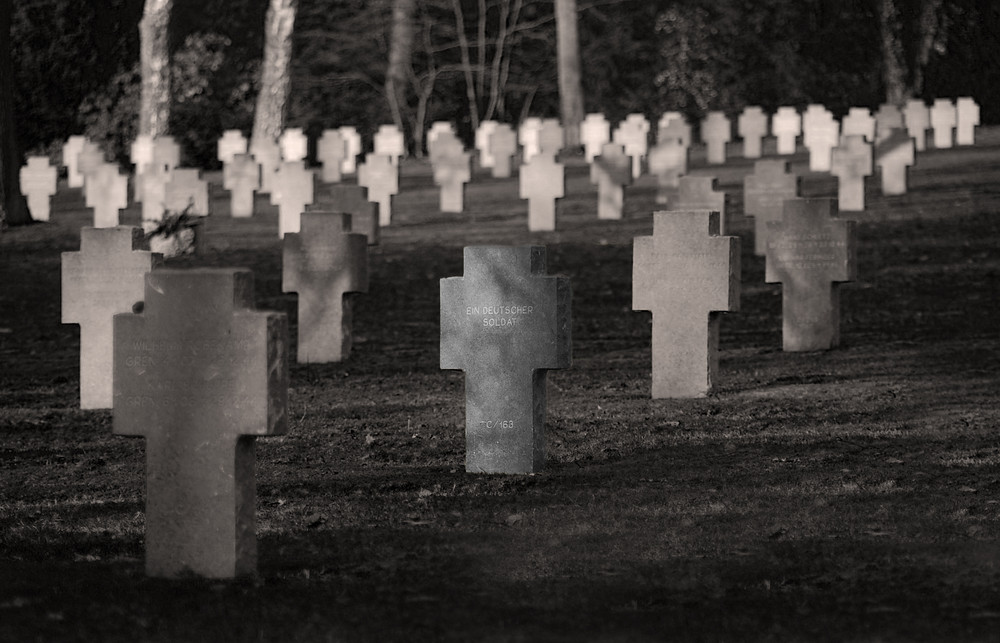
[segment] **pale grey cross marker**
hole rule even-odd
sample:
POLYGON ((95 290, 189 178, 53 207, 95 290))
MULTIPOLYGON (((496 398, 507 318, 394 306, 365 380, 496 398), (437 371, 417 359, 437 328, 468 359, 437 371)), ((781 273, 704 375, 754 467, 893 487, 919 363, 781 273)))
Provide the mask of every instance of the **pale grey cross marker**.
POLYGON ((540 152, 539 139, 539 133, 542 123, 541 119, 537 117, 529 117, 524 120, 518 129, 518 141, 522 148, 522 162, 528 162, 532 157, 540 152))
POLYGON ((186 211, 190 215, 207 216, 211 213, 207 182, 201 179, 200 170, 193 168, 175 168, 171 173, 164 187, 164 205, 167 211, 177 213, 186 211))
POLYGON ((484 120, 480 124, 475 133, 475 146, 480 155, 479 158, 479 164, 481 168, 492 168, 494 164, 494 158, 492 153, 490 139, 499 122, 494 120, 484 120))
POLYGON ((561 152, 564 146, 564 133, 558 119, 543 119, 540 127, 538 131, 538 138, 539 154, 548 155, 555 157, 561 152))
POLYGON ((584 146, 585 153, 585 157, 588 163, 592 163, 594 158, 601 153, 602 146, 610 141, 610 124, 602 113, 588 113, 580 126, 580 139, 584 146))
POLYGON ((679 178, 678 193, 675 202, 671 204, 670 211, 698 211, 703 210, 719 212, 719 234, 725 234, 726 226, 726 196, 724 191, 717 191, 717 178, 709 176, 684 176, 679 178))
POLYGON ((274 185, 276 174, 281 164, 279 147, 275 142, 268 140, 255 140, 251 142, 250 149, 251 154, 260 166, 260 192, 270 194, 274 189, 274 185))
POLYGON ((354 126, 343 126, 338 129, 344 142, 345 148, 345 156, 341 164, 341 170, 342 174, 354 174, 357 170, 357 157, 362 153, 362 144, 360 135, 354 126))
POLYGON ((534 246, 516 247, 476 247, 464 248, 464 276, 440 279, 440 368, 458 369, 466 372, 466 471, 489 473, 531 473, 541 471, 545 463, 546 370, 569 368, 571 361, 571 291, 569 279, 546 275, 545 247, 534 246))
POLYGON ((563 165, 556 162, 552 155, 543 153, 535 156, 526 164, 521 166, 519 178, 519 195, 521 199, 528 199, 528 228, 532 231, 555 231, 556 200, 565 196, 565 170, 563 165))
POLYGON ((440 188, 440 208, 442 212, 461 213, 464 208, 464 197, 465 185, 471 178, 471 154, 465 151, 461 143, 456 139, 447 139, 449 143, 442 145, 439 141, 438 156, 433 168, 433 180, 440 188))
POLYGON ((865 207, 865 177, 870 176, 873 170, 872 146, 860 136, 847 136, 842 139, 842 144, 832 151, 831 172, 838 177, 838 199, 841 211, 863 211, 865 207))
POLYGON ((925 103, 919 99, 912 99, 907 101, 903 109, 904 122, 909 135, 914 139, 916 151, 924 151, 926 148, 926 132, 930 127, 930 113, 925 103))
POLYGON ((339 130, 326 129, 317 144, 317 157, 322 165, 321 180, 325 183, 339 183, 342 178, 342 166, 347 156, 347 144, 339 130))
POLYGON ((447 121, 435 121, 427 132, 426 139, 428 150, 433 145, 441 134, 455 136, 455 129, 451 122, 447 121))
POLYGON ((275 176, 273 189, 271 195, 271 203, 279 206, 279 236, 281 237, 290 232, 300 232, 300 216, 305 210, 305 206, 313 202, 314 198, 314 177, 312 172, 305 168, 305 161, 284 161, 275 176))
POLYGON ((141 179, 144 173, 154 162, 154 138, 150 135, 140 133, 132 143, 130 149, 130 159, 135 168, 134 173, 135 188, 133 197, 136 202, 140 202, 142 197, 141 179))
POLYGON ((298 363, 326 363, 343 361, 349 357, 353 339, 353 293, 367 293, 369 284, 368 251, 366 235, 351 232, 351 214, 310 211, 301 215, 301 233, 287 233, 283 239, 282 291, 298 293, 297 326, 298 330, 297 359, 298 363))
POLYGON ((796 152, 796 139, 802 132, 802 118, 794 107, 783 106, 771 117, 771 130, 777 141, 777 154, 782 155, 790 155, 796 152))
POLYGON ((754 173, 746 176, 744 180, 744 215, 754 217, 755 240, 754 251, 757 256, 764 256, 766 252, 769 223, 781 219, 785 200, 799 197, 799 176, 788 172, 788 162, 781 160, 757 160, 754 169, 754 173))
POLYGON ((511 177, 512 160, 517 151, 517 140, 515 132, 509 125, 497 123, 492 129, 488 144, 492 163, 492 177, 497 178, 507 178, 511 177))
POLYGON ((84 142, 81 150, 77 158, 77 165, 78 171, 83 177, 84 182, 83 186, 86 193, 86 182, 90 175, 97 170, 97 168, 105 164, 106 160, 104 153, 98 145, 88 140, 84 142))
POLYGON ((690 148, 692 140, 691 126, 687 122, 683 114, 675 111, 666 111, 661 117, 658 123, 657 137, 657 141, 662 142, 669 139, 678 139, 685 148, 690 148))
POLYGON ((170 178, 170 173, 154 165, 147 169, 140 184, 143 191, 142 206, 142 217, 143 227, 147 232, 156 228, 158 223, 163 219, 166 203, 166 185, 170 178))
POLYGON ((832 150, 840 144, 840 125, 831 112, 819 105, 810 105, 803 118, 804 144, 809 151, 809 167, 812 172, 831 172, 832 150))
POLYGON ((282 161, 301 161, 306 158, 308 151, 308 139, 301 128, 286 128, 279 137, 279 145, 282 161))
POLYGON ((79 172, 78 165, 78 158, 87 140, 85 136, 79 135, 70 136, 63 146, 62 151, 62 163, 67 169, 68 183, 68 187, 79 188, 84 186, 84 176, 79 172))
POLYGON ((953 145, 953 133, 956 123, 956 112, 954 104, 948 99, 936 99, 930 110, 930 123, 933 130, 933 135, 934 147, 940 149, 951 148, 953 145))
POLYGON ((448 129, 442 129, 437 132, 433 140, 428 140, 427 145, 428 158, 433 168, 437 165, 442 154, 449 153, 456 148, 464 149, 462 142, 450 128, 448 129))
POLYGON ((621 219, 623 215, 624 199, 624 187, 632 184, 632 159, 624 151, 622 146, 615 143, 606 143, 602 148, 602 154, 596 157, 591 165, 590 181, 598 186, 598 198, 597 213, 599 219, 621 219))
POLYGON ((782 282, 782 324, 783 350, 792 352, 826 350, 839 345, 840 317, 839 283, 855 280, 856 261, 855 221, 834 219, 837 207, 835 199, 794 199, 785 201, 782 219, 771 223, 768 238, 765 279, 767 283, 782 282))
POLYGON ((687 172, 688 150, 679 139, 667 138, 658 142, 650 151, 648 155, 648 171, 657 178, 658 190, 656 198, 657 203, 666 204, 669 199, 670 190, 679 187, 679 178, 687 172))
POLYGON ((851 107, 847 115, 842 119, 841 128, 841 136, 862 136, 868 142, 873 142, 875 137, 875 132, 876 122, 867 108, 861 107, 851 107))
POLYGON ((87 175, 85 187, 85 202, 87 206, 94 209, 94 228, 116 227, 119 223, 119 211, 128 207, 128 177, 121 175, 116 164, 103 163, 87 175))
POLYGON ((225 165, 231 162, 236 155, 246 155, 248 151, 248 141, 240 130, 226 130, 217 142, 217 159, 225 165))
POLYGON ((642 162, 648 151, 648 133, 651 126, 642 113, 632 113, 627 116, 625 120, 620 123, 618 128, 614 131, 612 139, 617 144, 623 146, 625 154, 631 157, 632 179, 640 178, 642 171, 642 162))
POLYGON ((726 159, 726 145, 731 139, 731 122, 722 111, 710 111, 701 124, 701 137, 707 148, 707 163, 712 164, 724 164, 726 159))
POLYGON ((368 198, 379 205, 379 226, 386 226, 390 225, 392 213, 392 196, 398 193, 399 185, 399 168, 392 164, 389 157, 382 155, 368 154, 364 162, 358 169, 358 184, 368 189, 368 198))
POLYGON ((223 187, 231 192, 231 202, 230 213, 232 217, 237 218, 251 217, 254 213, 254 192, 260 188, 260 166, 253 157, 248 154, 235 154, 224 167, 224 179, 223 187))
POLYGON ((254 310, 253 274, 245 269, 154 270, 146 275, 143 313, 114 316, 114 385, 113 428, 114 434, 146 437, 145 569, 148 576, 174 578, 189 575, 211 578, 229 578, 256 573, 257 546, 255 528, 256 487, 254 437, 285 433, 287 428, 288 348, 287 320, 284 314, 254 310))
POLYGON ((382 124, 373 139, 374 153, 389 156, 394 165, 398 163, 401 157, 405 156, 405 140, 402 132, 394 124, 382 124))
POLYGON ((901 129, 892 130, 892 134, 875 145, 875 163, 880 168, 882 193, 886 195, 900 195, 907 193, 907 172, 909 167, 915 163, 915 148, 913 140, 905 130, 901 129))
POLYGON ((876 143, 886 139, 892 134, 892 130, 904 128, 903 114, 899 108, 895 105, 887 103, 882 103, 875 115, 876 131, 876 143))
POLYGON ((80 325, 80 409, 111 408, 113 403, 112 373, 113 351, 113 314, 131 312, 134 304, 143 299, 144 275, 161 263, 161 255, 147 251, 142 231, 138 228, 121 226, 106 228, 83 227, 80 231, 80 251, 61 253, 62 323, 80 325))
POLYGON ((31 217, 36 221, 50 221, 50 197, 56 193, 57 181, 57 168, 49 165, 49 157, 41 156, 32 156, 27 158, 27 164, 19 169, 19 183, 21 192, 26 198, 31 217))
POLYGON ((153 163, 157 168, 168 172, 180 165, 180 148, 172 136, 160 136, 153 139, 153 163))
POLYGON ((367 188, 357 185, 335 185, 328 188, 324 193, 322 202, 307 207, 307 211, 347 213, 351 215, 351 228, 354 232, 362 233, 366 236, 368 245, 378 245, 380 237, 379 206, 376 202, 369 201, 367 188))
POLYGON ((718 367, 719 313, 739 310, 741 265, 739 237, 720 236, 720 213, 708 211, 655 212, 653 235, 634 238, 632 309, 652 311, 652 395, 653 399, 701 397, 711 392, 718 367))
POLYGON ((975 141, 975 127, 980 124, 980 108, 973 98, 969 97, 959 97, 956 102, 956 145, 973 145, 975 141))
POLYGON ((760 106, 747 106, 739 116, 737 124, 738 132, 743 141, 743 157, 753 159, 760 158, 762 154, 762 139, 768 135, 768 118, 760 106))

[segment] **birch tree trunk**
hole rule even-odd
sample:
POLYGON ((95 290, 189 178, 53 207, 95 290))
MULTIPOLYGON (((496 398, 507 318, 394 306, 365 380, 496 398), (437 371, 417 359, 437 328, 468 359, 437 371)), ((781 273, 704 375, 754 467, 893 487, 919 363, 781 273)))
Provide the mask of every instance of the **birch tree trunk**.
POLYGON ((412 53, 415 29, 414 22, 415 0, 393 0, 389 55, 384 86, 386 96, 395 126, 405 133, 403 110, 406 105, 406 90, 408 81, 412 74, 412 53))
POLYGON ((283 127, 290 86, 290 64, 292 53, 292 36, 298 0, 270 0, 266 18, 264 51, 262 64, 260 90, 256 102, 252 135, 251 140, 277 140, 283 127))
POLYGON ((168 44, 169 40, 169 26, 173 0, 145 0, 143 16, 139 24, 140 36, 141 97, 138 131, 140 135, 160 136, 169 132, 170 99, 170 73, 168 44))
POLYGON ((11 16, 13 11, 12 0, 0 0, 0 69, 0 231, 7 225, 21 225, 32 221, 19 185, 20 155, 17 148, 13 123, 13 72, 11 56, 10 36, 11 16))
POLYGON ((580 53, 577 24, 577 0, 555 0, 557 34, 558 75, 561 113, 565 135, 566 148, 580 146, 579 127, 584 117, 583 97, 581 79, 580 53))

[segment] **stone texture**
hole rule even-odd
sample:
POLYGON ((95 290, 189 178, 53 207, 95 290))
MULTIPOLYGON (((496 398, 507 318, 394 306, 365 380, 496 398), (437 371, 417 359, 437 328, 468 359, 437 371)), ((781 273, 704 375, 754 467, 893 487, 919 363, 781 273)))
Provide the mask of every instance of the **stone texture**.
POLYGON ((744 158, 756 159, 762 157, 762 140, 768 133, 768 117, 759 106, 747 106, 739 116, 737 124, 738 132, 743 141, 743 154, 744 158))
POLYGON ((94 227, 99 228, 116 227, 119 223, 119 211, 128 207, 128 178, 120 173, 117 164, 102 163, 88 173, 84 188, 86 206, 94 209, 94 227))
POLYGON ((675 111, 668 111, 663 113, 658 123, 657 136, 657 141, 662 142, 673 139, 678 141, 686 148, 691 148, 692 136, 691 127, 687 122, 683 114, 675 111))
POLYGON ((785 201, 782 220, 771 224, 768 237, 765 277, 767 283, 782 282, 782 308, 783 350, 792 352, 827 350, 840 344, 840 321, 839 284, 856 279, 856 246, 854 221, 833 219, 836 212, 836 201, 832 199, 798 199, 785 201))
POLYGON ((945 149, 953 147, 953 131, 957 122, 957 116, 955 106, 949 99, 939 99, 935 100, 933 105, 930 110, 930 123, 933 130, 933 137, 934 147, 940 149, 945 149))
POLYGON ((36 221, 50 221, 50 197, 56 193, 57 183, 57 168, 49 165, 49 159, 45 156, 32 156, 27 158, 27 164, 20 168, 19 175, 20 192, 25 196, 32 219, 36 221))
POLYGON ((122 226, 109 228, 82 228, 80 252, 62 252, 62 323, 80 325, 80 408, 85 409, 111 408, 113 403, 112 373, 113 353, 113 318, 115 314, 131 312, 134 304, 144 298, 144 275, 161 263, 161 256, 144 250, 144 236, 140 228, 122 226))
POLYGON ((189 575, 226 579, 256 572, 254 436, 285 433, 287 424, 288 350, 286 315, 253 310, 254 292, 252 272, 241 269, 156 270, 146 275, 144 313, 115 316, 113 433, 146 437, 146 572, 149 576, 173 578, 189 575))
POLYGON ((142 225, 147 231, 156 228, 157 224, 163 219, 166 201, 166 185, 170 178, 170 173, 155 165, 149 168, 142 176, 141 189, 143 194, 142 203, 142 225))
POLYGON ((226 130, 217 142, 217 159, 225 165, 231 162, 236 155, 246 155, 248 152, 248 141, 240 130, 226 130))
POLYGON ((648 153, 648 168, 650 173, 656 177, 658 188, 656 203, 667 204, 672 191, 679 187, 679 180, 682 175, 686 174, 688 165, 688 149, 679 139, 669 138, 659 141, 648 153))
POLYGON ((783 106, 772 116, 771 127, 772 134, 777 138, 777 154, 782 155, 790 155, 796 152, 796 139, 802 132, 802 118, 794 107, 783 106))
POLYGON ((281 157, 283 161, 304 161, 308 153, 308 139, 301 128, 287 128, 281 134, 278 142, 281 153, 281 157))
POLYGON ((809 151, 809 170, 816 172, 831 172, 832 151, 840 142, 840 125, 829 110, 820 105, 810 105, 803 117, 803 134, 804 144, 809 151))
POLYGON ((726 196, 724 191, 716 190, 717 180, 710 176, 685 176, 680 178, 677 197, 671 205, 670 210, 677 211, 689 211, 704 210, 719 212, 719 234, 724 234, 726 229, 726 196))
POLYGON ((398 164, 399 160, 406 154, 404 135, 394 124, 383 124, 375 134, 373 138, 374 153, 389 156, 393 164, 398 164))
POLYGON ((254 213, 254 194, 260 187, 260 166, 253 157, 248 154, 236 154, 224 165, 223 182, 223 187, 231 192, 231 204, 230 213, 232 217, 239 218, 251 217, 254 213))
POLYGON ((279 206, 279 236, 283 238, 286 233, 300 232, 300 217, 306 206, 314 201, 314 177, 312 172, 305 167, 304 161, 284 161, 275 177, 274 186, 271 196, 271 203, 279 206))
POLYGON ((701 124, 701 137, 707 148, 707 163, 712 164, 724 164, 726 159, 726 145, 731 139, 731 122, 722 111, 710 111, 701 124))
POLYGON ((602 146, 610 141, 610 124, 602 113, 588 113, 580 125, 580 139, 584 147, 585 157, 588 163, 592 163, 594 158, 601 153, 602 146))
POLYGON ((556 161, 552 155, 543 153, 535 156, 526 164, 521 166, 519 177, 519 195, 521 199, 528 199, 528 228, 532 231, 553 231, 556 226, 556 200, 565 196, 565 167, 556 161))
POLYGON ((349 294, 367 292, 369 280, 367 237, 363 234, 351 233, 351 214, 324 212, 306 212, 301 215, 301 233, 287 233, 283 241, 282 292, 298 292, 298 339, 297 362, 302 363, 320 363, 339 362, 348 358, 351 349, 353 333, 352 298, 349 294))
POLYGON ((624 201, 624 187, 632 183, 632 159, 626 155, 622 146, 614 143, 608 143, 603 146, 601 154, 595 158, 591 166, 590 181, 598 186, 598 198, 597 213, 599 219, 621 219, 623 215, 624 201))
POLYGON ((366 235, 368 245, 378 245, 380 238, 379 205, 369 200, 367 188, 353 185, 336 185, 329 187, 321 197, 318 203, 307 207, 307 211, 324 211, 346 213, 351 215, 351 231, 366 235))
POLYGON ((860 136, 847 136, 842 139, 841 145, 832 151, 831 172, 838 177, 838 199, 841 211, 863 211, 865 207, 865 177, 871 176, 873 169, 872 146, 860 136))
POLYGON ((701 397, 711 392, 718 367, 718 340, 719 312, 739 310, 741 267, 739 237, 720 236, 720 216, 718 212, 703 211, 655 212, 653 236, 636 237, 634 241, 632 310, 647 310, 653 313, 652 342, 652 395, 653 399, 701 397))
POLYGON ((171 172, 169 180, 165 183, 165 207, 170 212, 181 212, 187 209, 188 213, 192 215, 207 216, 211 213, 207 182, 201 178, 199 170, 194 168, 176 168, 171 172))
POLYGON ((464 251, 464 275, 440 280, 441 349, 440 368, 463 370, 466 374, 466 471, 489 473, 531 473, 543 470, 545 458, 546 371, 571 366, 571 290, 568 278, 546 276, 545 247, 467 247, 464 251))
POLYGON ((842 119, 841 126, 841 136, 861 136, 868 142, 873 142, 875 138, 876 121, 867 108, 861 107, 850 107, 847 115, 842 119))
POLYGON ((379 221, 381 226, 387 226, 391 223, 392 207, 392 196, 398 193, 399 185, 399 172, 398 167, 393 165, 388 156, 369 154, 362 165, 358 169, 358 185, 367 188, 369 199, 378 204, 379 210, 379 221))
POLYGON ((755 234, 754 253, 760 257, 766 254, 769 222, 781 220, 785 200, 799 197, 800 176, 788 172, 788 162, 783 160, 760 160, 755 163, 754 172, 744 178, 744 214, 753 217, 755 234))
POLYGON ((895 129, 891 135, 881 140, 875 147, 875 164, 880 168, 882 194, 887 195, 900 195, 907 193, 907 181, 908 167, 915 163, 915 148, 914 141, 904 129, 895 129))

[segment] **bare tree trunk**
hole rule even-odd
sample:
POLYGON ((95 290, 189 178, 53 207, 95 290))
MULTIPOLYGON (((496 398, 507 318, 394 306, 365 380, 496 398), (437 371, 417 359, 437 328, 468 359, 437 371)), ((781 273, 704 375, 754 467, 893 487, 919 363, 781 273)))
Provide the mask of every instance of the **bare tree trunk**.
POLYGON ((452 0, 453 9, 456 20, 456 29, 460 47, 461 61, 465 80, 468 105, 472 130, 476 131, 479 126, 478 107, 473 72, 469 52, 469 43, 465 31, 464 15, 461 7, 460 0, 452 0))
POLYGON ((415 7, 415 0, 392 0, 392 21, 389 56, 385 82, 385 93, 395 125, 402 131, 405 131, 403 108, 406 104, 406 90, 408 79, 412 77, 412 55, 415 27, 414 21, 415 7))
POLYGON ((0 79, 0 230, 7 225, 20 225, 30 223, 32 220, 24 198, 21 193, 19 182, 20 156, 15 138, 12 102, 13 90, 13 73, 10 42, 12 0, 0 0, 0 79))
POLYGON ((940 10, 944 0, 924 0, 919 18, 919 34, 920 42, 912 76, 911 89, 914 94, 919 95, 923 93, 924 71, 929 61, 931 49, 937 36, 940 25, 940 10))
POLYGON ((290 88, 290 65, 292 53, 292 37, 297 5, 297 0, 270 0, 265 22, 265 41, 262 65, 260 90, 256 102, 252 135, 252 140, 265 140, 276 141, 280 134, 284 124, 284 119, 290 88))
POLYGON ((583 97, 581 80, 580 57, 577 23, 577 0, 555 0, 557 33, 558 71, 561 113, 564 128, 566 148, 580 146, 579 127, 584 117, 583 97))
POLYGON ((169 38, 169 26, 173 0, 146 0, 142 19, 139 24, 140 33, 141 87, 141 101, 138 128, 139 135, 159 136, 169 132, 170 99, 170 72, 168 42, 169 38))

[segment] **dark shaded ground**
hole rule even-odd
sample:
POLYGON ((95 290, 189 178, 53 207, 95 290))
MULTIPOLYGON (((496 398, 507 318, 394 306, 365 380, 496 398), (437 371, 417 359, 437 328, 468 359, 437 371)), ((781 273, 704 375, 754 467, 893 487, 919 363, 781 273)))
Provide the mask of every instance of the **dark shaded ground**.
MULTIPOLYGON (((763 283, 763 260, 754 256, 739 188, 752 163, 738 160, 712 171, 729 194, 733 227, 744 239, 742 312, 723 317, 718 393, 702 400, 649 400, 649 313, 631 313, 631 238, 651 232, 654 187, 648 176, 631 189, 626 220, 599 223, 585 167, 573 165, 556 233, 528 234, 515 182, 480 177, 467 191, 468 215, 441 215, 425 165, 407 164, 396 219, 371 257, 372 291, 356 300, 354 354, 343 364, 292 367, 289 435, 257 441, 259 576, 235 582, 149 580, 143 576, 143 441, 111 436, 110 413, 78 410, 78 328, 60 324, 59 253, 78 249, 78 229, 87 222, 79 192, 63 188, 55 202, 52 223, 7 231, 0 241, 0 641, 86 641, 581 641, 683 640, 998 641, 1000 631, 1000 132, 987 130, 977 148, 921 154, 907 196, 883 198, 870 178, 869 209, 859 224, 859 281, 842 289, 843 348, 819 355, 780 352, 780 287, 763 283), (463 374, 438 369, 438 278, 461 274, 462 246, 471 243, 542 243, 548 247, 550 272, 571 276, 574 292, 574 366, 549 374, 548 469, 541 475, 508 477, 465 474, 463 374)), ((217 214, 206 223, 203 254, 169 262, 175 265, 247 266, 255 272, 258 307, 288 312, 294 339, 295 297, 280 292, 280 247, 274 208, 248 221, 229 220, 224 192, 214 187, 217 214)), ((804 195, 833 195, 832 177, 806 174, 804 195)), ((792 167, 806 171, 801 153, 792 167)))

